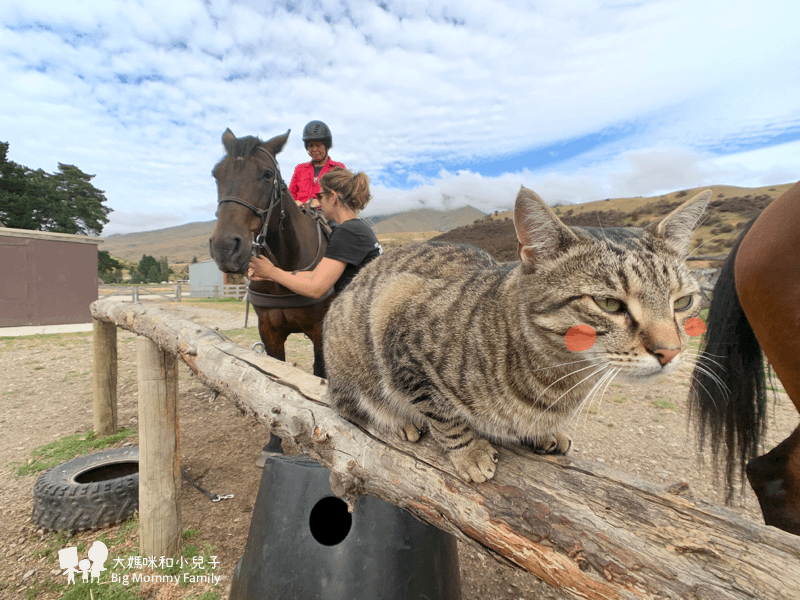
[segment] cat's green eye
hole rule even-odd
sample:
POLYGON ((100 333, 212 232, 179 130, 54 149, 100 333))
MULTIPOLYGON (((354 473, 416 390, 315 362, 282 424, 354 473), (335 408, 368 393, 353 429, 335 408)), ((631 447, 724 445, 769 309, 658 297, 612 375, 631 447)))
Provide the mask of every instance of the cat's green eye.
POLYGON ((625 308, 623 303, 619 300, 613 298, 603 297, 594 297, 593 299, 598 306, 603 310, 610 313, 615 313, 622 312, 625 308))
POLYGON ((693 297, 689 295, 690 296, 685 296, 678 299, 674 301, 673 305, 674 309, 678 311, 682 311, 686 310, 692 306, 693 302, 693 297))

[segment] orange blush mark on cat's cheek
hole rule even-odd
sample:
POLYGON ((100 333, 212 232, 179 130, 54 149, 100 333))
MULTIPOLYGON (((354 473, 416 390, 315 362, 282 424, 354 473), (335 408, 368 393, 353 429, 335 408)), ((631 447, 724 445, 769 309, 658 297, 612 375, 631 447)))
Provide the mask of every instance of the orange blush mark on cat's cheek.
POLYGON ((704 334, 706 330, 706 326, 704 322, 700 317, 694 317, 687 320, 684 327, 687 335, 692 336, 699 336, 704 334))
POLYGON ((587 350, 594 345, 597 336, 595 331, 590 325, 577 325, 568 330, 565 336, 566 345, 569 350, 575 352, 579 352, 587 350))

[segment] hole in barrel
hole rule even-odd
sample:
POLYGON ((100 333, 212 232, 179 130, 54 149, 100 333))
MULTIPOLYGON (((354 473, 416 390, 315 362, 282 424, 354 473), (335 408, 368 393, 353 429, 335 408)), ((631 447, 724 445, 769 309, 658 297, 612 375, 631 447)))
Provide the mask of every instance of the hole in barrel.
POLYGON ((326 546, 334 546, 339 544, 347 537, 352 525, 352 515, 348 512, 346 503, 341 499, 334 497, 327 497, 318 501, 312 509, 309 518, 309 525, 312 535, 317 542, 326 546))

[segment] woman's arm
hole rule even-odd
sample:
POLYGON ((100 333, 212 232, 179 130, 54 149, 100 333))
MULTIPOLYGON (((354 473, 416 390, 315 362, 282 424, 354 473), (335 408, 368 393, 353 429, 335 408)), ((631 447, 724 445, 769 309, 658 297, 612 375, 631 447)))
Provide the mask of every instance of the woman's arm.
POLYGON ((254 281, 265 280, 273 281, 288 288, 298 294, 313 298, 320 298, 335 284, 346 268, 346 263, 325 257, 320 262, 313 271, 294 274, 274 266, 267 257, 251 257, 248 278, 254 281))

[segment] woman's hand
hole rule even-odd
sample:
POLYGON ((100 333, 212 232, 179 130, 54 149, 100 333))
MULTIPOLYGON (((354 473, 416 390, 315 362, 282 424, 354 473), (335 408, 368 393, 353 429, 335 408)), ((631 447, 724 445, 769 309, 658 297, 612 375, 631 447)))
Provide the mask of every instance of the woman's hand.
POLYGON ((272 280, 272 272, 276 268, 269 259, 263 256, 251 257, 247 277, 252 281, 257 281, 272 280))

